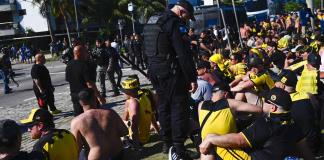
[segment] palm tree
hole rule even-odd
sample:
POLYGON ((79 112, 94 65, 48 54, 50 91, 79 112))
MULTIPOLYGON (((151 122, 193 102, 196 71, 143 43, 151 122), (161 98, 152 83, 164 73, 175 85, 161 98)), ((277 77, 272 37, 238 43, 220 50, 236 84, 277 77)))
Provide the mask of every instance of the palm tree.
MULTIPOLYGON (((136 7, 136 11, 135 11, 138 16, 139 14, 142 20, 142 23, 146 23, 149 18, 150 17, 157 12, 160 12, 164 10, 165 8, 165 1, 163 0, 133 0, 132 2, 134 3, 136 7)), ((129 3, 131 2, 128 0, 120 0, 118 4, 118 6, 127 6, 128 2, 129 3)))
POLYGON ((46 1, 42 2, 35 0, 31 3, 38 4, 40 7, 40 12, 43 17, 46 18, 48 27, 48 30, 52 41, 54 41, 54 38, 53 31, 50 19, 50 12, 49 7, 46 1))
POLYGON ((51 4, 51 8, 52 14, 56 17, 63 17, 64 22, 65 24, 66 30, 68 37, 69 43, 71 46, 71 40, 69 28, 68 22, 68 18, 69 18, 74 14, 73 5, 73 0, 50 0, 51 4))
MULTIPOLYGON (((50 14, 51 12, 54 17, 63 17, 67 33, 70 45, 71 43, 71 41, 68 23, 67 17, 73 15, 73 4, 72 0, 33 0, 33 2, 38 4, 44 7, 41 7, 41 12, 45 13, 48 23, 49 23, 50 14)), ((52 30, 49 29, 51 35, 52 30)), ((51 37, 52 39, 53 42, 53 37, 51 37)))

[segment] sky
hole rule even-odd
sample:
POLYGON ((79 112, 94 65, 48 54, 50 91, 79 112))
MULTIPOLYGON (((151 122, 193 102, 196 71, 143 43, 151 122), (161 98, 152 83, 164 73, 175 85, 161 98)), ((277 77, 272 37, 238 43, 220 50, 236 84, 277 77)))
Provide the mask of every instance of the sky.
POLYGON ((48 31, 48 28, 46 20, 39 12, 39 10, 38 6, 35 5, 35 6, 31 3, 27 1, 20 0, 16 0, 21 4, 21 8, 24 9, 26 9, 26 15, 25 15, 20 23, 21 25, 24 29, 29 28, 31 28, 33 31, 38 32, 48 31))

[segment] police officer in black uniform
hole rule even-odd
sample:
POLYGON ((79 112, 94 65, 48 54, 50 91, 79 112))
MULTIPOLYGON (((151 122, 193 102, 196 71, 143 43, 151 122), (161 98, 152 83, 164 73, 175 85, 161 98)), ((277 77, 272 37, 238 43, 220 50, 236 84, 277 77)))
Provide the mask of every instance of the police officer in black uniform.
POLYGON ((100 93, 102 97, 106 97, 106 89, 105 82, 106 74, 109 62, 109 54, 108 54, 106 49, 104 46, 103 40, 99 38, 96 41, 96 47, 93 49, 92 54, 92 55, 95 60, 97 64, 97 72, 99 73, 100 89, 100 93))
MULTIPOLYGON (((106 51, 109 55, 110 59, 109 60, 108 66, 107 68, 108 78, 111 84, 113 92, 114 92, 113 96, 118 96, 119 94, 119 92, 116 81, 115 80, 114 73, 117 72, 119 73, 118 78, 118 80, 121 79, 122 73, 121 74, 121 69, 118 63, 119 59, 119 55, 116 50, 116 49, 111 46, 111 41, 108 37, 105 42, 106 51)), ((120 84, 120 82, 118 81, 119 83, 117 84, 120 84)))
POLYGON ((187 0, 180 0, 173 8, 158 16, 151 17, 148 23, 144 28, 144 37, 145 53, 148 58, 148 74, 158 97, 158 105, 159 121, 161 125, 161 131, 160 133, 164 142, 163 151, 165 154, 169 149, 169 157, 172 159, 190 159, 185 153, 184 141, 185 141, 188 132, 189 112, 189 103, 188 105, 189 94, 188 90, 194 92, 197 87, 197 77, 192 55, 190 52, 190 45, 189 41, 185 41, 183 36, 180 32, 180 26, 186 23, 190 19, 195 20, 193 14, 193 7, 187 0))

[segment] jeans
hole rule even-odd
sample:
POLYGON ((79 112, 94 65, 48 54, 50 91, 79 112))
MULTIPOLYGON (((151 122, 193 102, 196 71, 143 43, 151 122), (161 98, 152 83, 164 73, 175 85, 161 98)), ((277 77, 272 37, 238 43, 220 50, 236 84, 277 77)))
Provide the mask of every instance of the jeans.
POLYGON ((9 84, 9 77, 8 79, 9 71, 8 70, 4 70, 0 69, 0 76, 3 80, 4 88, 4 92, 5 94, 9 92, 10 91, 9 84))

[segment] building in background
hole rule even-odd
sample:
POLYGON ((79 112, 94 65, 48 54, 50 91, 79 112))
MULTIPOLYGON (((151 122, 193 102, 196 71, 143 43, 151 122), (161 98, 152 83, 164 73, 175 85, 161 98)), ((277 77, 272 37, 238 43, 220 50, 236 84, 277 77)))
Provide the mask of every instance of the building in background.
POLYGON ((9 36, 17 34, 20 32, 19 20, 19 16, 24 14, 25 10, 19 10, 16 4, 16 1, 14 0, 0 0, 0 36, 9 36))
MULTIPOLYGON (((17 37, 22 36, 26 36, 28 30, 37 33, 48 33, 48 25, 46 20, 40 13, 40 6, 34 3, 30 0, 0 0, 0 38, 17 37)), ((56 26, 55 23, 55 19, 51 16, 50 20, 51 20, 52 27, 55 31, 56 26)))

